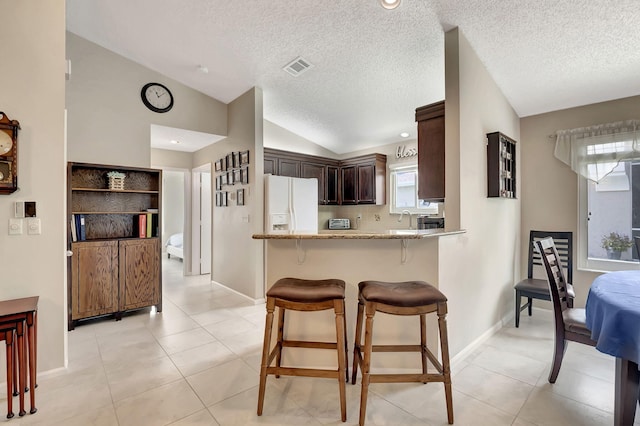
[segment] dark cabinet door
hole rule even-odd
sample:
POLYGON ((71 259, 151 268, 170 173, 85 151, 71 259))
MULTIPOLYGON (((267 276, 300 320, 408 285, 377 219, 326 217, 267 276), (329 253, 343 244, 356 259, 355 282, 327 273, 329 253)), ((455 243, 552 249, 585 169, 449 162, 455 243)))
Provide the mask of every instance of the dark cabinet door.
POLYGON ((357 200, 359 204, 375 204, 376 200, 375 164, 371 164, 369 165, 361 165, 357 167, 357 173, 358 177, 357 182, 357 200))
POLYGON ((273 157, 269 157, 265 156, 264 159, 264 174, 269 174, 278 175, 277 164, 277 159, 273 157))
POLYGON ((342 190, 341 198, 342 204, 357 204, 357 166, 353 165, 354 166, 347 166, 341 167, 340 172, 341 176, 342 190))
POLYGON ((307 163, 301 162, 301 178, 316 178, 318 181, 318 204, 326 204, 326 184, 325 171, 326 167, 319 164, 307 163))
POLYGON ((438 103, 423 107, 416 110, 416 118, 418 122, 418 198, 426 200, 437 201, 443 201, 445 196, 445 129, 444 102, 438 103))
POLYGON ((338 173, 340 168, 332 166, 326 166, 326 204, 335 205, 339 203, 339 175, 338 173))
POLYGON ((296 177, 300 177, 300 161, 285 159, 278 159, 278 171, 280 176, 296 177))

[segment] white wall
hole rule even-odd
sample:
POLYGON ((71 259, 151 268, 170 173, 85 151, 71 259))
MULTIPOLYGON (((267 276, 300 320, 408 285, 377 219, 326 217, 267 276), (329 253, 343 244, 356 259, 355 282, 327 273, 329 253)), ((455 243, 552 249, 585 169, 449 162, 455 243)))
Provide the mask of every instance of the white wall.
MULTIPOLYGON (((445 33, 446 127, 446 188, 445 221, 447 228, 456 227, 455 220, 459 217, 459 226, 468 232, 457 239, 441 239, 439 247, 439 287, 449 299, 449 329, 452 353, 457 353, 499 322, 513 307, 513 280, 519 276, 520 220, 520 199, 487 198, 486 133, 500 131, 519 141, 520 135, 519 118, 461 32, 455 29, 445 33)), ((523 163, 517 147, 518 165, 523 163)))
MULTIPOLYGON (((232 152, 249 150, 249 185, 232 185, 222 188, 231 195, 228 207, 213 207, 212 224, 212 280, 223 284, 253 299, 260 299, 264 297, 263 280, 263 246, 262 241, 252 239, 251 235, 263 232, 263 143, 262 90, 253 88, 233 101, 228 105, 228 137, 193 154, 193 167, 214 162, 232 152), (235 194, 238 188, 245 188, 244 206, 236 205, 235 194)), ((215 179, 217 175, 214 170, 212 174, 212 188, 215 188, 215 179)))
POLYGON ((191 170, 193 166, 193 153, 161 149, 156 149, 152 148, 150 153, 151 155, 151 166, 155 168, 159 168, 191 170))
POLYGON ((73 34, 67 33, 67 56, 72 61, 72 75, 67 84, 66 101, 68 112, 68 160, 72 161, 144 167, 150 167, 150 125, 154 124, 221 135, 227 134, 227 105, 214 99, 73 34), (169 87, 174 96, 174 106, 169 112, 162 114, 152 112, 143 105, 140 95, 141 86, 149 82, 159 82, 169 87))
MULTIPOLYGON (((574 260, 576 255, 578 216, 578 176, 565 164, 556 159, 553 155, 556 139, 548 137, 558 130, 575 128, 604 123, 630 119, 637 119, 640 115, 640 96, 626 98, 527 117, 521 120, 521 146, 522 158, 526 158, 526 162, 522 162, 522 217, 521 232, 523 237, 520 245, 522 253, 521 260, 522 273, 526 276, 526 251, 528 234, 531 229, 548 230, 566 230, 574 232, 574 260)), ((576 306, 584 306, 590 285, 598 273, 574 270, 573 276, 576 293, 576 306)))
POLYGON ((168 238, 173 234, 183 232, 184 224, 185 196, 185 185, 184 172, 179 171, 163 170, 162 203, 162 246, 164 251, 165 244, 168 238))
POLYGON ((263 125, 263 129, 264 133, 263 138, 264 147, 301 153, 309 155, 313 155, 331 158, 337 158, 337 154, 329 150, 283 128, 269 121, 264 120, 263 125))
MULTIPOLYGON (((2 65, 0 69, 0 109, 12 119, 18 120, 21 126, 18 145, 18 191, 10 195, 0 195, 0 222, 5 228, 0 234, 0 268, 2 275, 0 282, 0 300, 39 295, 38 324, 38 370, 44 371, 62 367, 65 362, 66 298, 66 234, 65 213, 66 185, 64 128, 65 88, 65 0, 26 0, 22 1, 0 0, 0 14, 3 18, 0 27, 0 39, 2 43, 2 65), (16 201, 35 201, 37 205, 37 216, 41 219, 42 235, 28 235, 8 236, 6 227, 16 201)), ((0 370, 0 381, 4 380, 5 368, 0 370)), ((4 349, 1 355, 0 364, 4 365, 4 349)))

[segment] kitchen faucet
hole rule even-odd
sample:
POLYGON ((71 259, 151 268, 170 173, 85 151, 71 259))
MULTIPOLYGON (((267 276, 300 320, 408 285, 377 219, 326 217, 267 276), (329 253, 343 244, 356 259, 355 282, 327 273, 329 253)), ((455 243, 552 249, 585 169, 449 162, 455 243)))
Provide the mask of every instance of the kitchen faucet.
POLYGON ((408 214, 409 218, 409 229, 413 229, 412 226, 412 215, 410 211, 405 209, 401 211, 401 214, 398 220, 398 222, 401 222, 403 217, 405 213, 408 214))

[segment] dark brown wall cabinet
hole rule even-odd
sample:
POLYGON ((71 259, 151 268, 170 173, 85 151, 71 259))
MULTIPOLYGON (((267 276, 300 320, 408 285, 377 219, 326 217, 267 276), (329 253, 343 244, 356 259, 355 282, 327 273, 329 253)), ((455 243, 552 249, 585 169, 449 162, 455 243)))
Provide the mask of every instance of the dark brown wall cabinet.
POLYGON ((342 195, 341 204, 371 204, 382 205, 386 203, 386 156, 381 154, 370 154, 341 161, 340 167, 341 171, 342 195))
POLYGON ((488 197, 516 198, 516 141, 506 136, 499 132, 487 133, 487 148, 488 197))
POLYGON ((68 247, 72 252, 68 276, 68 327, 71 331, 79 320, 113 313, 118 320, 124 311, 155 305, 158 311, 162 311, 161 272, 160 256, 161 252, 161 190, 162 174, 160 170, 78 163, 69 163, 67 170, 68 247), (125 174, 124 189, 116 189, 110 186, 107 174, 113 171, 125 174), (151 221, 151 226, 145 229, 145 238, 140 238, 140 215, 151 221), (84 218, 84 238, 80 235, 75 220, 76 216, 84 218))
POLYGON ((418 198, 431 201, 444 201, 445 195, 445 108, 444 101, 417 108, 415 116, 418 132, 418 198))
POLYGON ((264 148, 264 174, 270 173, 276 175, 318 179, 318 204, 323 205, 354 204, 382 204, 386 202, 385 196, 386 182, 386 156, 381 154, 372 154, 341 161, 333 159, 264 148))

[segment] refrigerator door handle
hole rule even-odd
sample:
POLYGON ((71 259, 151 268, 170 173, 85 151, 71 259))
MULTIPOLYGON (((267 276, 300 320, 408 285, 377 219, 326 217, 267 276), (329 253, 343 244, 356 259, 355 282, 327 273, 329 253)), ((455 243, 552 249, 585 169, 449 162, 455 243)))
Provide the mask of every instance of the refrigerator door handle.
POLYGON ((291 233, 295 232, 297 227, 296 212, 294 206, 294 190, 293 188, 294 184, 293 179, 290 178, 288 181, 289 197, 289 205, 290 227, 290 231, 291 233))

